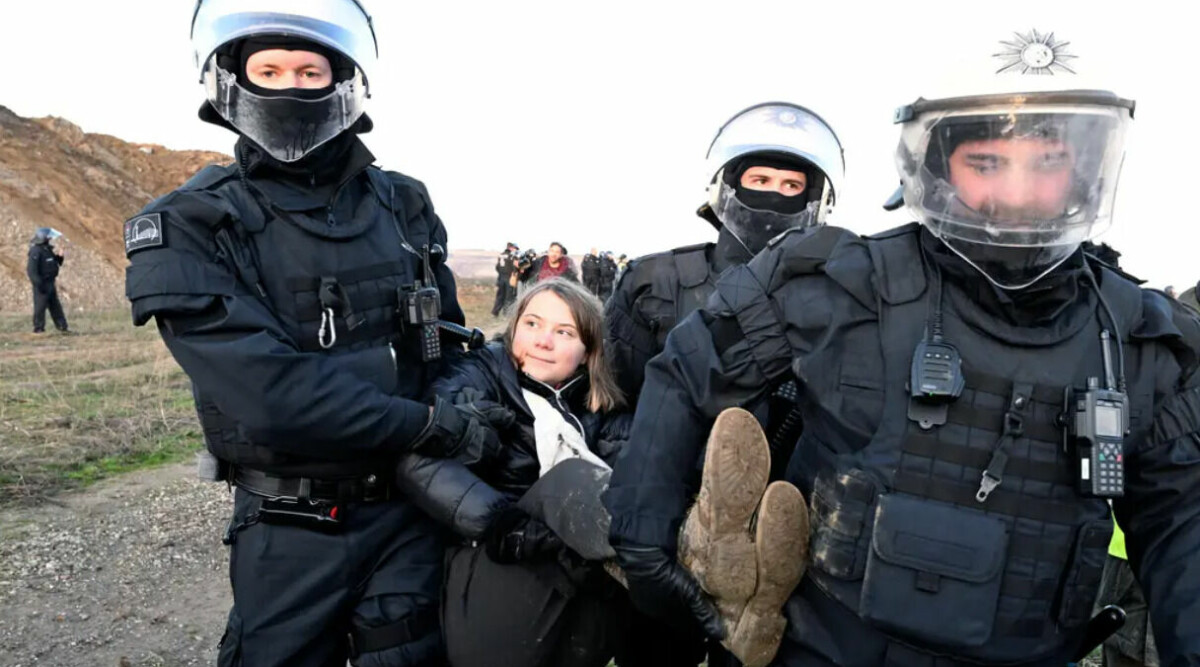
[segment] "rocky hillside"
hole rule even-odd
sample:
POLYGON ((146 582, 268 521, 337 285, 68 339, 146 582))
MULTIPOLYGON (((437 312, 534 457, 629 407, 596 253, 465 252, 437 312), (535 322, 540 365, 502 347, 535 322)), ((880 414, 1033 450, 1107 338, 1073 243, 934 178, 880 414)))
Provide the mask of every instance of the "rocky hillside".
POLYGON ((124 306, 122 222, 155 197, 170 191, 207 164, 230 161, 230 157, 213 152, 169 150, 157 145, 128 143, 110 136, 86 133, 68 121, 53 117, 26 120, 0 105, 0 312, 26 312, 31 304, 30 288, 25 273, 28 242, 37 226, 55 227, 66 236, 66 264, 58 282, 60 296, 69 312, 124 306))
MULTIPOLYGON (((25 270, 29 239, 37 227, 54 227, 65 234, 66 263, 58 281, 59 294, 69 312, 127 307, 124 298, 124 274, 123 223, 153 198, 169 192, 206 165, 231 161, 228 155, 201 151, 173 151, 157 145, 129 143, 107 135, 85 133, 67 120, 53 117, 26 120, 0 105, 0 313, 25 313, 31 306, 31 294, 25 270)), ((493 282, 496 276, 494 267, 499 250, 471 250, 461 246, 462 232, 452 234, 450 266, 460 280, 493 282)), ((574 257, 577 268, 582 257, 574 257)))

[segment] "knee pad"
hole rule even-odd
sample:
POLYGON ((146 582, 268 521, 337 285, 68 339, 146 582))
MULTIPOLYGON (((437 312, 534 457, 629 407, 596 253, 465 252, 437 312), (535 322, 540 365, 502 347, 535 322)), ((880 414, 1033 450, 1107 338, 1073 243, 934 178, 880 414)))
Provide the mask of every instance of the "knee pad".
POLYGON ((440 632, 436 630, 423 636, 392 646, 371 651, 365 651, 351 657, 350 662, 354 667, 444 667, 446 664, 440 632))
POLYGON ((441 635, 440 618, 436 607, 429 607, 416 609, 395 621, 370 627, 360 627, 356 624, 349 633, 350 661, 354 667, 416 667, 428 665, 437 666, 445 664, 441 635))

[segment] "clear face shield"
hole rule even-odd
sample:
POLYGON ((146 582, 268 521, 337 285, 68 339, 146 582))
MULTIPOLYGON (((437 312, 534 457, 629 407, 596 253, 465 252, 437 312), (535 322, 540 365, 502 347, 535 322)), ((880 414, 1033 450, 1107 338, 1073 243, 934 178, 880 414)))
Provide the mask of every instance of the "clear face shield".
POLYGON ((726 182, 722 175, 718 173, 717 182, 710 187, 716 188, 713 211, 724 227, 750 252, 755 254, 765 248, 770 240, 790 229, 811 227, 823 223, 826 197, 812 198, 803 210, 793 213, 784 213, 767 209, 753 208, 740 200, 735 189, 726 182))
MULTIPOLYGON (((843 151, 840 142, 830 126, 817 114, 801 106, 784 102, 768 102, 750 107, 736 114, 719 129, 708 150, 707 159, 712 177, 709 187, 709 205, 717 219, 752 255, 761 251, 771 239, 788 230, 823 224, 835 201, 835 194, 839 194, 844 173, 843 151), (797 163, 795 169, 808 175, 808 189, 802 194, 807 203, 799 211, 785 205, 774 210, 739 199, 737 188, 726 182, 729 168, 746 156, 772 156, 797 163)), ((774 168, 787 169, 792 168, 773 163, 774 168)))
POLYGON ((918 103, 906 108, 914 113, 905 122, 896 159, 904 182, 904 201, 940 240, 1002 289, 1020 289, 1035 283, 1074 253, 1081 243, 1103 232, 1111 222, 1127 127, 1131 120, 1132 104, 1106 93, 1074 92, 967 98, 918 103))
POLYGON ((267 97, 259 95, 241 86, 235 74, 218 66, 216 55, 209 58, 202 77, 208 101, 223 118, 272 156, 282 162, 297 161, 351 127, 363 113, 367 95, 361 70, 356 68, 354 77, 334 84, 334 91, 316 99, 304 99, 304 89, 287 89, 296 93, 267 97))
POLYGON ((37 244, 43 243, 54 246, 54 242, 61 238, 65 241, 63 234, 54 228, 45 228, 43 227, 36 230, 30 242, 37 244))

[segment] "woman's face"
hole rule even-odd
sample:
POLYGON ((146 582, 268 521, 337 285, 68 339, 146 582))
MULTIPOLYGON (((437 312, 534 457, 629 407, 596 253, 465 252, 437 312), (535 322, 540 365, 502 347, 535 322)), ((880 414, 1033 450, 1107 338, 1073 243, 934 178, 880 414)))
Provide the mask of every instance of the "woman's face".
POLYGON ((519 317, 512 343, 512 353, 518 367, 531 377, 549 385, 557 385, 573 375, 585 359, 587 351, 580 338, 576 323, 567 304, 556 294, 550 291, 544 291, 533 297, 519 317))

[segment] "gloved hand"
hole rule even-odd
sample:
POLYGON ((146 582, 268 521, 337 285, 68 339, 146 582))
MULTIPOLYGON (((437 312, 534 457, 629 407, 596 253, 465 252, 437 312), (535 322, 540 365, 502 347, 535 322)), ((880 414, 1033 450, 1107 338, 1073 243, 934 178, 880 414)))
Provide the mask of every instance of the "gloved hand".
POLYGON ((496 513, 485 532, 483 537, 486 553, 495 563, 510 564, 529 560, 555 553, 564 547, 562 540, 541 521, 532 517, 523 510, 513 504, 496 513))
POLYGON ((625 576, 631 600, 639 610, 661 620, 679 625, 681 620, 694 628, 698 625, 705 635, 715 640, 723 640, 726 634, 718 609, 691 574, 662 548, 632 544, 614 545, 618 561, 625 576))
POLYGON ((501 404, 484 398, 483 392, 472 387, 466 387, 453 397, 453 404, 457 407, 475 415, 493 428, 497 433, 502 433, 513 426, 516 420, 516 416, 514 412, 501 404))
POLYGON ((413 451, 433 457, 453 458, 468 466, 495 459, 501 455, 503 446, 497 431, 488 424, 484 416, 466 406, 455 406, 437 396, 431 412, 430 421, 413 442, 413 451))

